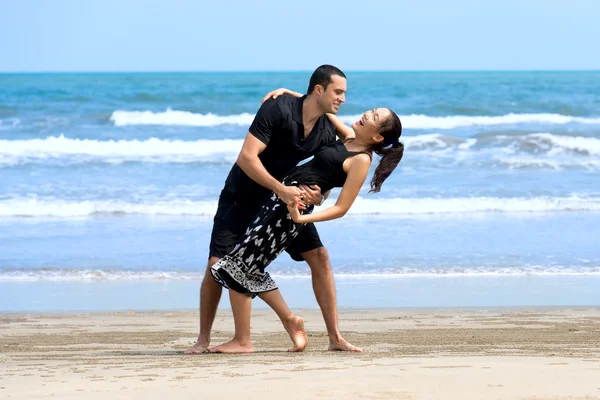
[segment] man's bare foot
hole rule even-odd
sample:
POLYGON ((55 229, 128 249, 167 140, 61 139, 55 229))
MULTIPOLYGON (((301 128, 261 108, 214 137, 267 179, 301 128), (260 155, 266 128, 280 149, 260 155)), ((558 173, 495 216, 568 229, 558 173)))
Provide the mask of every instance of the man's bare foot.
POLYGON ((209 352, 214 353, 226 353, 230 354, 239 353, 253 353, 254 350, 252 345, 249 341, 247 344, 242 344, 239 340, 233 339, 228 342, 208 349, 209 352))
POLYGON ((285 328, 289 335, 294 345, 291 349, 287 350, 290 352, 300 352, 304 350, 308 343, 307 337, 304 328, 304 322, 302 318, 297 316, 293 316, 286 325, 285 323, 285 328))
POLYGON ((331 351, 344 351, 357 352, 361 352, 364 351, 360 348, 351 344, 344 339, 341 339, 337 341, 334 341, 330 339, 330 342, 328 350, 331 351))
POLYGON ((208 343, 204 344, 199 341, 197 341, 193 346, 189 348, 184 351, 184 354, 197 354, 208 353, 208 343))

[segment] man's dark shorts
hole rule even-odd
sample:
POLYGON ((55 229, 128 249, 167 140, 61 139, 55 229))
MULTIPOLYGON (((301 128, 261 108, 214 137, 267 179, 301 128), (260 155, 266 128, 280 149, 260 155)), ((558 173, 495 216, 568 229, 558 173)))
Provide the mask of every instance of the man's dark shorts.
MULTIPOLYGON (((256 216, 260 208, 261 204, 249 205, 245 202, 243 206, 230 194, 226 192, 222 192, 219 198, 218 207, 214 219, 209 250, 209 257, 214 257, 221 258, 226 255, 232 250, 239 239, 256 216)), ((292 259, 296 261, 305 261, 301 254, 302 253, 313 250, 323 246, 315 226, 310 222, 302 230, 296 239, 290 244, 286 250, 292 259)))

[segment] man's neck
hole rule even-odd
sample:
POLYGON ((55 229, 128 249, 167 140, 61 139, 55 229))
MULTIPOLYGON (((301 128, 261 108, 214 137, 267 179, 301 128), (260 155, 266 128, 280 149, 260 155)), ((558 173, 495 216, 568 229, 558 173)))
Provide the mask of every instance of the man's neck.
POLYGON ((307 95, 303 103, 302 110, 302 117, 304 125, 313 125, 319 117, 320 117, 324 114, 321 110, 316 101, 315 96, 307 95))

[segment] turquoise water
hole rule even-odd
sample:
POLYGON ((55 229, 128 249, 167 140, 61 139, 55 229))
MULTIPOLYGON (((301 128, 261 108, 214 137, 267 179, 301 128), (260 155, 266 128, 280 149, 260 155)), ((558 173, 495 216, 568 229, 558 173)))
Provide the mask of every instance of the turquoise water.
MULTIPOLYGON (((448 282, 465 279, 466 303, 483 304, 486 297, 467 296, 489 285, 491 303, 502 305, 502 285, 484 282, 505 282, 514 289, 525 278, 533 291, 542 290, 543 296, 530 299, 511 292, 511 302, 551 304, 599 304, 600 250, 600 72, 424 72, 380 73, 348 73, 348 94, 339 114, 349 124, 373 107, 390 107, 400 115, 404 126, 405 158, 378 195, 368 194, 365 185, 350 214, 342 220, 324 223, 318 227, 331 256, 339 287, 352 294, 378 286, 372 282, 387 281, 375 305, 400 306, 398 292, 406 282, 430 288, 430 281, 448 282), (568 280, 571 296, 559 287, 568 280)), ((0 74, 0 309, 70 309, 69 303, 49 295, 44 306, 27 293, 51 293, 50 288, 69 288, 66 295, 76 299, 76 287, 118 291, 131 285, 150 288, 160 282, 197 287, 207 256, 208 240, 217 196, 261 100, 268 91, 281 86, 304 92, 311 73, 38 74, 0 74)), ((272 267, 272 274, 290 282, 309 282, 307 266, 283 256, 272 267)), ((310 284, 287 285, 293 299, 310 295, 310 284)), ((179 287, 166 293, 178 306, 186 302, 179 287)), ((405 305, 433 305, 414 292, 405 305)), ((357 306, 361 299, 342 295, 341 305, 357 306)))

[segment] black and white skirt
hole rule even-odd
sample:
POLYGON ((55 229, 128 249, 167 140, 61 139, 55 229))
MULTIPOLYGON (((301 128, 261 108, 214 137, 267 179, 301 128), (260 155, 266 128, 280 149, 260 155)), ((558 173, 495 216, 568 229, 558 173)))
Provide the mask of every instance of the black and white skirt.
POLYGON ((213 278, 224 287, 229 288, 254 298, 260 293, 274 290, 278 288, 276 283, 265 269, 271 262, 281 254, 298 234, 305 224, 296 223, 292 220, 286 205, 277 195, 273 194, 262 206, 257 216, 230 253, 225 256, 212 266, 211 271, 213 278))

